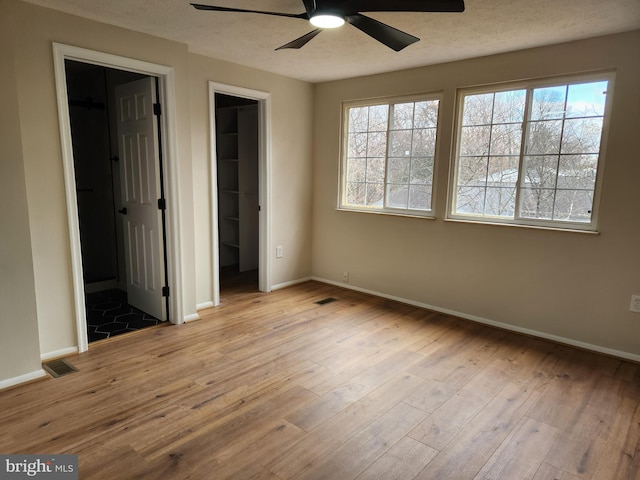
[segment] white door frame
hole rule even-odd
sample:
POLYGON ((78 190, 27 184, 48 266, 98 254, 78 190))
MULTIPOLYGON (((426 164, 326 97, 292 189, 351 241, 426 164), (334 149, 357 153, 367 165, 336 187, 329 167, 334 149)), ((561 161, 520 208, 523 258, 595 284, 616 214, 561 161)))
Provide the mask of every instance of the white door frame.
POLYGON ((215 113, 216 109, 215 94, 217 93, 254 100, 258 101, 259 119, 258 131, 259 195, 259 291, 264 292, 271 292, 271 265, 269 252, 271 251, 270 225, 271 145, 271 93, 264 92, 210 81, 209 86, 210 144, 211 197, 212 245, 212 295, 214 307, 220 304, 218 214, 217 160, 216 149, 216 130, 215 113))
POLYGON ((175 83, 174 68, 53 42, 54 66, 65 185, 72 271, 74 302, 78 341, 78 350, 82 352, 88 349, 84 285, 73 154, 67 91, 65 64, 66 59, 157 77, 159 81, 159 93, 163 108, 161 119, 163 162, 167 205, 166 220, 167 242, 167 268, 171 292, 169 299, 169 318, 172 323, 180 324, 184 322, 182 303, 182 267, 180 259, 181 244, 179 198, 179 182, 177 154, 175 83))

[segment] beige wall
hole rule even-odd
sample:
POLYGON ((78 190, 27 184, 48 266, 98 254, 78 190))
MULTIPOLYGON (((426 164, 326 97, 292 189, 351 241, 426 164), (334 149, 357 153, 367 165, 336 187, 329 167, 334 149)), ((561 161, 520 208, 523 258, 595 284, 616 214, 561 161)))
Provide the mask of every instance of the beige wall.
POLYGON ((197 301, 199 305, 212 301, 211 258, 210 158, 209 113, 209 81, 269 93, 271 104, 271 207, 270 214, 272 251, 268 253, 271 259, 271 285, 277 285, 311 276, 311 179, 313 86, 307 83, 249 68, 192 54, 189 63, 190 81, 194 195, 195 200, 197 301), (283 245, 284 258, 275 259, 275 245, 283 245))
MULTIPOLYGON (((183 314, 188 317, 196 313, 196 304, 211 301, 211 244, 207 89, 209 80, 247 87, 271 93, 273 114, 272 131, 273 180, 272 207, 272 242, 286 246, 286 258, 273 262, 272 284, 288 282, 311 275, 310 240, 311 180, 311 132, 313 89, 309 84, 189 54, 186 45, 87 20, 14 0, 1 0, 3 8, 3 51, 3 92, 11 101, 3 116, 12 119, 14 127, 9 136, 15 151, 11 175, 19 181, 3 193, 14 195, 25 229, 16 233, 24 250, 20 254, 26 261, 20 263, 23 284, 31 278, 31 298, 27 287, 22 295, 31 300, 21 307, 27 326, 21 335, 30 337, 23 362, 3 348, 0 352, 0 361, 20 363, 18 370, 33 369, 33 361, 29 362, 27 352, 48 356, 77 347, 67 211, 53 63, 52 46, 55 42, 172 67, 175 73, 177 148, 183 293, 183 314), (24 178, 15 177, 21 171, 24 178)), ((6 231, 12 220, 2 216, 0 226, 4 248, 6 231)), ((3 322, 0 338, 11 338, 3 322)), ((3 273, 2 282, 14 280, 3 273)), ((3 292, 2 305, 8 302, 3 292)), ((0 382, 6 376, 0 370, 0 382)))
POLYGON ((629 311, 631 295, 640 293, 640 189, 637 184, 640 174, 637 143, 640 121, 640 31, 630 33, 370 77, 316 85, 313 235, 313 276, 340 283, 343 271, 349 271, 351 286, 496 322, 638 356, 640 352, 640 315, 629 311), (600 214, 599 235, 444 221, 456 88, 475 85, 604 69, 617 69, 600 214), (417 92, 443 92, 437 165, 436 220, 408 218, 336 211, 338 183, 341 101, 417 92))
POLYGON ((0 19, 0 57, 2 61, 0 76, 0 171, 0 249, 0 385, 3 380, 32 374, 40 370, 40 363, 35 291, 24 168, 22 162, 22 149, 20 138, 19 114, 10 28, 12 15, 4 10, 5 2, 0 0, 0 9, 4 12, 0 19))

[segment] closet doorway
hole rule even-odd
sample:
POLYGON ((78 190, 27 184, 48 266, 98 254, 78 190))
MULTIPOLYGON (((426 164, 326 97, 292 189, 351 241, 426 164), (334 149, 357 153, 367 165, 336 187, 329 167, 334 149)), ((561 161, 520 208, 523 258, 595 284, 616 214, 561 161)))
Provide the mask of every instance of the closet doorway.
POLYGON ((218 184, 219 258, 220 286, 221 290, 231 287, 248 291, 258 291, 259 228, 258 135, 258 101, 216 93, 216 155, 218 184))
POLYGON ((210 105, 212 129, 212 156, 212 191, 213 303, 219 306, 221 291, 236 294, 270 291, 269 279, 268 238, 268 197, 269 173, 268 144, 269 94, 213 83, 210 86, 210 105))

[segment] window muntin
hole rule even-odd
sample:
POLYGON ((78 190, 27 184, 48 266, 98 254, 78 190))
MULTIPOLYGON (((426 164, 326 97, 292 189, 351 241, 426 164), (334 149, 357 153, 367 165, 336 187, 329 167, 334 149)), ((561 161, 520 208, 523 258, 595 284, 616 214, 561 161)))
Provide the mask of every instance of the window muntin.
POLYGON ((450 217, 493 222, 554 226, 562 228, 595 229, 596 181, 601 164, 600 145, 605 132, 605 110, 607 95, 612 78, 606 77, 488 92, 472 91, 459 95, 460 109, 454 179, 450 217))
POLYGON ((345 105, 345 128, 346 144, 343 159, 343 177, 340 208, 414 215, 429 215, 432 209, 434 164, 439 105, 439 98, 432 98, 416 100, 400 100, 390 103, 370 105, 345 105))

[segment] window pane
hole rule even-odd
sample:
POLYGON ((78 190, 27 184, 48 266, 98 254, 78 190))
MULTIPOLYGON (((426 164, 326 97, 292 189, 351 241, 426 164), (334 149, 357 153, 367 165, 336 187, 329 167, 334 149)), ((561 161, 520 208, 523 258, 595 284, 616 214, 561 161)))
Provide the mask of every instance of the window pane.
POLYGON ((393 131, 389 133, 390 137, 390 146, 389 155, 394 157, 411 156, 412 134, 412 130, 401 130, 399 131, 393 131))
POLYGON ((409 192, 409 208, 414 209, 428 210, 431 208, 432 196, 432 189, 431 185, 411 185, 409 192))
POLYGON ((351 108, 349 111, 349 132, 366 132, 368 124, 369 107, 362 107, 360 108, 351 108))
POLYGON ((488 157, 463 157, 459 159, 458 184, 460 186, 485 186, 487 181, 488 169, 488 157))
POLYGON ((383 183, 374 184, 374 183, 367 184, 366 199, 366 205, 373 207, 383 207, 384 187, 383 183))
POLYGON ((408 184, 409 182, 411 166, 411 162, 410 158, 390 158, 389 161, 388 182, 395 184, 408 184))
POLYGON ((559 190, 556 194, 554 210, 554 219, 559 220, 581 222, 589 222, 591 219, 591 214, 593 202, 593 194, 591 191, 569 190, 559 190))
POLYGON ((533 100, 531 110, 531 120, 560 119, 564 117, 566 94, 567 86, 556 86, 554 87, 540 88, 533 90, 533 100))
POLYGON ((409 129, 413 128, 414 107, 414 103, 406 103, 402 104, 397 104, 393 105, 393 120, 392 124, 391 129, 395 130, 404 129, 409 129))
POLYGON ((412 156, 433 156, 435 153, 436 133, 436 129, 417 129, 413 131, 413 141, 412 156))
POLYGON ((387 136, 386 132, 379 132, 377 133, 369 133, 367 141, 367 157, 385 157, 386 155, 387 136))
POLYGON ((463 116, 463 120, 462 124, 465 126, 480 125, 487 125, 491 124, 493 111, 493 103, 494 93, 487 93, 489 94, 468 95, 464 97, 463 116))
POLYGON ((366 178, 366 174, 367 162, 365 158, 360 158, 356 159, 349 159, 347 165, 347 182, 364 182, 366 178))
POLYGON ((487 188, 484 209, 484 215, 501 216, 509 216, 513 217, 515 210, 515 198, 516 186, 518 178, 518 157, 511 156, 511 157, 500 156, 498 157, 490 157, 488 163, 487 188))
POLYGON ((401 208, 405 209, 408 208, 408 203, 409 189, 408 185, 397 185, 389 184, 388 187, 387 199, 388 207, 395 208, 401 208))
POLYGON ((477 126, 473 127, 462 127, 460 146, 460 156, 481 155, 489 155, 489 147, 491 130, 491 126, 477 126))
POLYGON ((387 132, 388 117, 388 113, 389 107, 386 105, 381 105, 379 106, 373 106, 369 107, 369 117, 368 130, 371 132, 375 131, 382 132, 387 132))
POLYGON ((414 121, 414 128, 437 128, 439 101, 435 100, 436 101, 428 101, 418 102, 415 104, 414 121))
POLYGON ((413 158, 411 162, 411 173, 410 184, 426 184, 431 185, 433 182, 433 172, 434 158, 413 158))
POLYGON ((487 171, 487 186, 500 187, 511 187, 515 188, 518 180, 518 157, 512 156, 508 157, 504 156, 495 157, 491 156, 489 160, 487 171))
POLYGON ((458 187, 457 192, 456 213, 484 215, 484 205, 486 189, 483 187, 458 187))
POLYGON ((606 95, 608 85, 607 81, 581 84, 571 85, 570 84, 567 99, 566 117, 572 117, 603 116, 605 107, 606 95))
POLYGON ((524 174, 523 178, 524 182, 523 188, 547 188, 551 189, 556 188, 558 156, 527 156, 524 160, 523 165, 524 174))
POLYGON ((560 149, 560 142, 562 134, 562 121, 558 120, 547 121, 531 122, 529 125, 526 142, 526 152, 529 154, 542 154, 559 153, 560 149))
POLYGON ((365 133, 353 133, 349 134, 348 157, 365 157, 367 148, 367 141, 368 135, 365 133))
POLYGON ((554 190, 550 189, 536 188, 522 188, 521 198, 520 215, 525 218, 542 219, 552 220, 553 216, 554 190))
POLYGON ((367 182, 384 182, 385 170, 384 172, 385 164, 384 158, 368 158, 367 173, 366 177, 367 182))
POLYGON ((564 131, 562 141, 562 153, 597 153, 600 148, 600 143, 602 131, 603 119, 599 117, 593 118, 571 119, 565 121, 564 131))
POLYGON ((347 182, 347 188, 346 203, 350 205, 364 205, 366 196, 366 184, 362 183, 347 182))
POLYGON ((526 101, 526 90, 522 89, 523 90, 517 90, 495 93, 495 102, 493 116, 493 123, 521 123, 523 119, 526 101))
POLYGON ((484 213, 485 215, 513 217, 515 212, 515 205, 516 191, 515 187, 497 188, 487 188, 486 195, 485 209, 484 213))
POLYGON ((494 125, 491 131, 491 155, 519 155, 521 146, 522 133, 521 124, 504 124, 500 125, 494 125))
POLYGON ((569 155, 560 157, 557 187, 560 188, 594 190, 597 171, 598 158, 597 155, 569 155))

